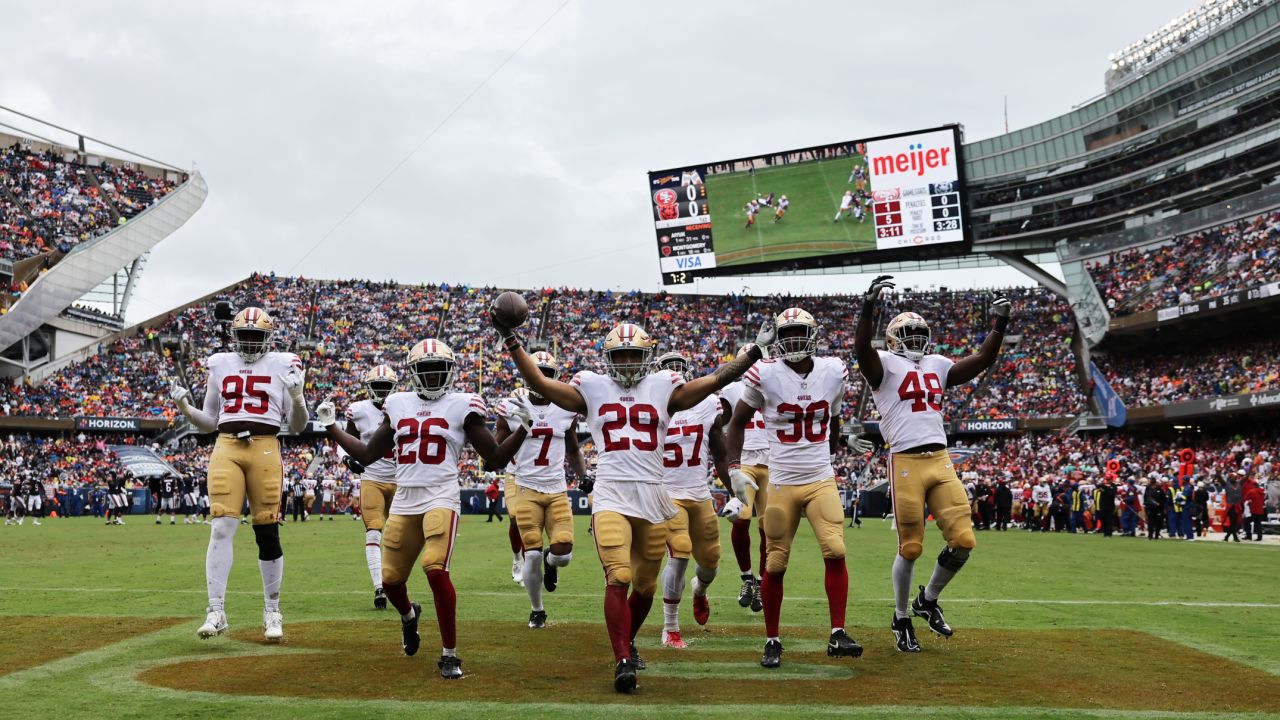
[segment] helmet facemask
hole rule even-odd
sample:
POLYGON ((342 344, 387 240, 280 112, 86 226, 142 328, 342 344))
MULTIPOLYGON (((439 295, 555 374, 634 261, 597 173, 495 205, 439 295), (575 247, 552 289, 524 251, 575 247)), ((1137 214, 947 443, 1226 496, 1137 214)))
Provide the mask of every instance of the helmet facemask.
POLYGON ((384 403, 386 399, 395 390, 395 382, 391 380, 387 379, 385 380, 374 380, 366 383, 366 389, 374 403, 380 406, 384 403))
POLYGON ((886 345, 890 352, 905 357, 913 362, 919 362, 931 349, 932 344, 930 328, 923 319, 912 313, 905 313, 893 319, 886 331, 886 345))
POLYGON ((231 332, 234 346, 237 353, 247 362, 252 363, 259 359, 267 353, 270 345, 272 331, 250 326, 251 327, 232 328, 231 332))
POLYGON ((658 359, 657 365, 660 370, 668 370, 681 375, 687 382, 690 378, 691 368, 687 358, 677 353, 667 353, 658 359))
POLYGON ((417 394, 426 399, 432 400, 437 399, 451 390, 456 377, 455 361, 438 358, 430 358, 417 361, 409 366, 410 380, 417 394))
POLYGON ((651 371, 650 350, 636 347, 619 347, 621 348, 605 349, 604 354, 608 376, 624 387, 633 387, 643 380, 651 371))
POLYGON ((774 357, 780 357, 789 362, 800 362, 810 357, 816 353, 818 336, 818 327, 802 323, 791 323, 779 326, 777 330, 777 338, 772 346, 771 351, 774 357))

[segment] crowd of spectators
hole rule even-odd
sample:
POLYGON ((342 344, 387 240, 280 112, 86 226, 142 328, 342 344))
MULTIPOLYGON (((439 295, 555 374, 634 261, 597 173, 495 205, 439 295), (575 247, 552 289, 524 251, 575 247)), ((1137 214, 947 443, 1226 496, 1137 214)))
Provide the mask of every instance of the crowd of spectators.
POLYGON ((21 144, 15 144, 0 150, 0 257, 16 260, 56 249, 66 252, 79 243, 106 232, 142 211, 153 202, 172 191, 177 186, 165 180, 146 177, 141 171, 121 165, 103 164, 97 168, 86 165, 64 152, 35 150, 21 144))
MULTIPOLYGON (((403 286, 386 282, 309 280, 256 274, 225 298, 236 308, 256 304, 270 312, 276 324, 275 347, 300 352, 306 365, 309 397, 332 397, 340 407, 361 397, 360 375, 370 366, 384 362, 398 368, 408 347, 423 337, 440 337, 451 345, 459 359, 457 387, 494 399, 507 395, 516 385, 514 368, 505 353, 499 352, 485 314, 496 289, 441 285, 403 286)), ((793 304, 807 308, 823 326, 819 352, 853 360, 853 338, 860 296, 700 296, 563 289, 528 291, 531 319, 524 331, 533 342, 542 342, 560 358, 566 378, 579 369, 600 369, 603 338, 614 322, 629 321, 645 325, 663 350, 687 353, 696 372, 705 373, 733 355, 766 318, 793 304), (548 328, 540 327, 545 305, 548 328)), ((0 410, 9 415, 42 416, 93 415, 174 418, 167 396, 168 379, 181 366, 199 398, 204 375, 201 365, 209 353, 224 346, 223 331, 205 304, 174 313, 159 325, 104 344, 96 355, 60 370, 38 384, 0 386, 0 410), (176 352, 162 337, 177 337, 185 351, 176 352)), ((947 415, 1071 415, 1082 407, 1083 398, 1073 379, 1075 360, 1067 345, 1072 328, 1067 304, 1041 288, 1009 290, 1019 309, 1015 329, 1021 341, 1006 348, 1006 355, 987 383, 998 399, 970 405, 980 382, 950 391, 947 415)), ((876 337, 894 314, 909 309, 929 318, 937 352, 954 357, 977 350, 991 324, 986 312, 991 293, 983 291, 906 291, 883 299, 876 337)), ((851 370, 844 419, 850 422, 864 388, 855 365, 851 370)), ((867 419, 874 419, 873 405, 866 403, 867 419)))
POLYGON ((1176 350, 1148 350, 1139 354, 1095 355, 1094 362, 1106 375, 1114 389, 1127 406, 1149 406, 1217 396, 1258 392, 1280 386, 1280 339, 1274 337, 1180 347, 1176 350))
POLYGON ((1114 317, 1192 302, 1280 280, 1280 211, 1273 211, 1242 220, 1174 238, 1157 246, 1138 247, 1117 251, 1104 260, 1086 264, 1088 271, 1114 317))

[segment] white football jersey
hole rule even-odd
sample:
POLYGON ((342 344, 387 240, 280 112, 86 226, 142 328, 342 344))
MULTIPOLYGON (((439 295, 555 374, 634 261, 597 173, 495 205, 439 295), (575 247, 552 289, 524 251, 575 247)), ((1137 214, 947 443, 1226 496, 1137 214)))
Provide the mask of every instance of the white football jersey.
POLYGON ((693 408, 676 413, 672 416, 666 432, 663 461, 663 479, 672 498, 698 501, 711 499, 708 483, 708 468, 711 464, 709 440, 711 431, 722 411, 719 397, 713 394, 693 408))
POLYGON ((675 509, 663 484, 663 445, 669 420, 668 403, 672 392, 685 382, 682 375, 661 369, 647 376, 636 386, 625 388, 607 376, 588 371, 578 372, 570 382, 583 396, 588 410, 586 418, 598 456, 595 485, 592 496, 592 512, 608 510, 654 522, 662 522, 674 515, 675 509))
MULTIPOLYGON (((563 492, 567 490, 565 470, 565 437, 577 418, 577 414, 563 409, 553 404, 538 405, 530 401, 528 405, 533 419, 533 426, 517 451, 510 470, 517 485, 545 493, 563 492)), ((516 400, 508 398, 500 402, 496 409, 497 415, 504 421, 511 432, 517 431, 521 423, 513 416, 516 400)))
MULTIPOLYGON (((768 465, 768 453, 769 443, 761 411, 757 410, 744 430, 744 439, 740 461, 744 465, 768 465)), ((728 402, 731 414, 743 395, 744 389, 743 380, 737 380, 724 387, 721 392, 721 396, 728 402)))
POLYGON ((876 407, 881 417, 880 430, 891 453, 929 444, 947 444, 942 411, 944 393, 949 372, 954 363, 950 359, 934 354, 925 356, 917 363, 899 355, 877 350, 883 369, 883 376, 879 386, 872 391, 876 407))
MULTIPOLYGON (((370 399, 357 401, 347 408, 346 418, 354 424, 361 441, 367 443, 377 429, 383 422, 385 418, 385 412, 376 406, 370 399)), ((385 457, 366 467, 364 475, 379 482, 394 483, 396 474, 395 449, 393 448, 385 457)))
POLYGON ((456 504, 458 493, 459 460, 467 440, 464 427, 466 418, 473 413, 484 417, 487 413, 486 404, 480 396, 471 393, 451 392, 433 400, 425 399, 412 392, 396 392, 387 398, 384 407, 395 436, 396 475, 398 484, 403 487, 437 487, 451 494, 456 504))
POLYGON ((231 351, 212 354, 205 363, 208 374, 203 410, 218 420, 219 424, 232 421, 249 421, 279 427, 285 423, 293 402, 284 387, 282 377, 292 367, 302 368, 301 359, 293 353, 269 352, 252 363, 247 362, 238 354, 231 351))
POLYGON ((744 376, 745 388, 743 399, 747 404, 762 411, 769 444, 770 483, 780 485, 802 485, 834 477, 834 470, 831 464, 829 435, 831 419, 838 416, 844 395, 848 368, 842 360, 832 357, 813 357, 813 369, 805 376, 799 375, 783 361, 774 359, 757 362, 744 376))
POLYGON ((307 478, 302 481, 302 484, 306 494, 313 495, 317 485, 317 481, 312 478, 307 478))

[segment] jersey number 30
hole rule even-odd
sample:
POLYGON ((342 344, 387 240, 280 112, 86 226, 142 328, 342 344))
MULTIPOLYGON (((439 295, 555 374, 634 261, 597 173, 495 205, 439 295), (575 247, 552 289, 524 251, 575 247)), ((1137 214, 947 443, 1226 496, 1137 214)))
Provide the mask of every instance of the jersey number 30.
POLYGON ((941 412, 941 404, 943 396, 943 389, 939 377, 933 373, 908 372, 898 390, 899 398, 905 402, 911 402, 911 412, 924 412, 926 408, 941 412))

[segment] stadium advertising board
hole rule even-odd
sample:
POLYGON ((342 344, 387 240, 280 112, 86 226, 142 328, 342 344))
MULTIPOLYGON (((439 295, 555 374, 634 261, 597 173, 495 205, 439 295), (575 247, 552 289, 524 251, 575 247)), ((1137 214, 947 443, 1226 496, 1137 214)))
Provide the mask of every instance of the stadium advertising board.
POLYGON ((1163 415, 1167 418, 1173 418, 1212 415, 1257 410, 1271 409, 1280 407, 1280 391, 1272 390, 1260 392, 1232 395, 1174 403, 1164 406, 1163 415))
POLYGON ((77 416, 75 420, 75 430, 131 432, 142 432, 142 420, 138 418, 106 417, 77 416))
POLYGON ((1157 322, 1161 323, 1179 319, 1187 316, 1235 307, 1240 304, 1280 296, 1280 281, 1229 293, 1210 298, 1181 305, 1164 308, 1157 310, 1157 322))
POLYGON ((967 229, 960 128, 951 126, 683 167, 649 173, 649 194, 663 284, 687 284, 700 277, 955 255, 967 252, 972 242, 967 229))

